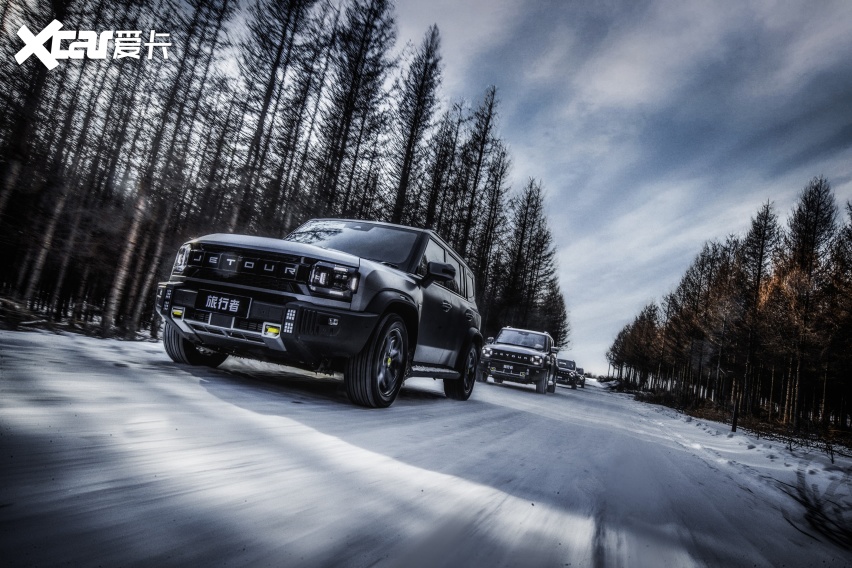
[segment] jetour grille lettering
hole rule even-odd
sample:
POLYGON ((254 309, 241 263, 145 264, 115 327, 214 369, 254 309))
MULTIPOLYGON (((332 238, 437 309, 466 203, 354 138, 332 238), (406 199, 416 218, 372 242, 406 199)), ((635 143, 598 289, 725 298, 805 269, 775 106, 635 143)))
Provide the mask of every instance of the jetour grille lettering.
POLYGON ((306 283, 312 264, 301 257, 286 256, 278 257, 265 257, 231 251, 224 249, 196 249, 191 251, 187 262, 188 266, 202 269, 203 273, 197 273, 197 277, 212 279, 254 278, 259 277, 258 284, 265 278, 270 278, 282 281, 306 283))
POLYGON ((500 351, 494 351, 492 358, 528 363, 531 359, 530 356, 522 354, 500 351))

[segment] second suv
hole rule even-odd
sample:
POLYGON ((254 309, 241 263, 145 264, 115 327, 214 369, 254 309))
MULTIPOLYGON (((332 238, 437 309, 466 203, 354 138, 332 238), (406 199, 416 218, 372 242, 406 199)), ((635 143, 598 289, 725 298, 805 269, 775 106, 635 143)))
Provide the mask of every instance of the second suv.
POLYGON ((483 347, 478 379, 484 382, 490 374, 496 383, 508 381, 535 385, 537 393, 555 392, 555 353, 558 351, 549 333, 543 332, 504 327, 495 338, 489 338, 488 344, 483 347))
POLYGON ((577 388, 577 384, 578 376, 575 361, 561 358, 557 358, 556 365, 556 381, 570 386, 575 389, 577 388))

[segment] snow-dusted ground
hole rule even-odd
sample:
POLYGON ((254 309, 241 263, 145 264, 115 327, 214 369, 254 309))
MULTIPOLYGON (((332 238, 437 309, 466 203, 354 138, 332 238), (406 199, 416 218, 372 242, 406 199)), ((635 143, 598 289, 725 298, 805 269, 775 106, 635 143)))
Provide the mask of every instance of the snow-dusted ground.
POLYGON ((610 393, 588 380, 586 389, 558 388, 555 395, 540 396, 529 386, 478 384, 470 402, 448 401, 437 382, 412 378, 390 410, 366 410, 349 405, 339 380, 288 373, 282 367, 230 360, 219 370, 175 366, 158 344, 106 341, 71 335, 0 332, 0 565, 407 566, 851 566, 852 553, 805 521, 806 508, 787 494, 801 490, 818 504, 828 498, 841 509, 829 513, 848 520, 852 505, 849 459, 832 465, 824 454, 795 452, 742 434, 729 435, 725 425, 692 420, 671 410, 635 402, 629 396, 610 393))

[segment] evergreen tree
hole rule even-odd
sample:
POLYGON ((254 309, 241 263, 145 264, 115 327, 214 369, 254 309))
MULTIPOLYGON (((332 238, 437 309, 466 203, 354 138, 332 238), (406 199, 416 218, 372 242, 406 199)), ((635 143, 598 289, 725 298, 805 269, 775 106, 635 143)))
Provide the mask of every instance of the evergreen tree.
POLYGON ((405 216, 406 208, 412 207, 405 201, 414 185, 411 181, 419 176, 423 159, 422 141, 431 121, 433 112, 437 102, 437 90, 440 84, 440 36, 437 26, 433 25, 428 30, 401 83, 394 134, 395 149, 392 156, 393 178, 396 187, 391 222, 400 223, 406 217, 410 219, 412 215, 405 216))

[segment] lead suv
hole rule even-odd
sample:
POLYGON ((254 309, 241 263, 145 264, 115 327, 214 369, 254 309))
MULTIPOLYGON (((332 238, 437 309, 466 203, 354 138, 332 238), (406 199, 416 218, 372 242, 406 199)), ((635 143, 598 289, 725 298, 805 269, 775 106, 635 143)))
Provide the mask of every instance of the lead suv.
POLYGON ((485 381, 490 374, 496 383, 501 383, 505 380, 509 381, 535 385, 537 394, 555 393, 555 355, 557 350, 549 333, 504 327, 495 338, 489 338, 488 344, 482 350, 481 364, 478 370, 478 380, 485 381))
POLYGON ((165 322, 164 341, 166 353, 177 363, 218 366, 230 355, 278 362, 318 372, 342 371, 347 395, 356 404, 369 407, 388 407, 394 402, 405 378, 416 375, 443 379, 444 390, 449 399, 468 400, 473 389, 482 339, 479 329, 481 320, 474 298, 475 278, 460 257, 433 231, 377 222, 337 219, 316 219, 308 222, 283 239, 226 234, 211 234, 185 243, 178 251, 170 279, 158 285, 157 310, 165 322))

